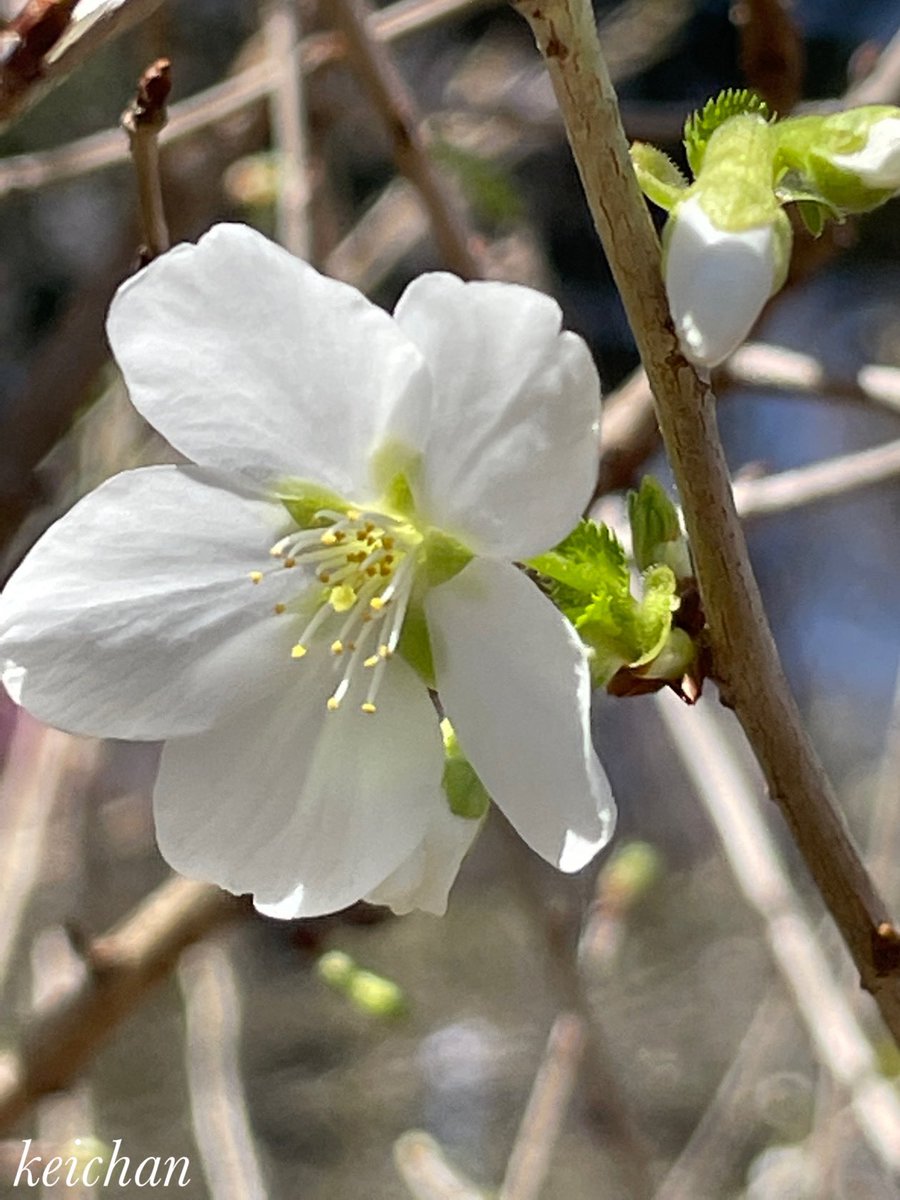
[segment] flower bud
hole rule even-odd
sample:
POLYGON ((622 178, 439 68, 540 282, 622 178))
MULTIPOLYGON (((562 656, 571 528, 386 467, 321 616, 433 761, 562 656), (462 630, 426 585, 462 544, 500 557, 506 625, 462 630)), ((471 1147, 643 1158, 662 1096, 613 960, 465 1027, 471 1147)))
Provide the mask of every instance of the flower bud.
POLYGON ((866 106, 821 117, 815 116, 787 119, 777 127, 780 161, 835 209, 843 213, 865 212, 883 203, 900 189, 900 109, 887 106, 866 106))
POLYGON ((738 229, 720 228, 710 217, 696 193, 677 205, 664 230, 665 282, 672 315, 683 353, 695 366, 711 368, 719 364, 741 344, 751 330, 768 298, 783 284, 791 247, 791 230, 785 214, 779 210, 762 223, 738 229))

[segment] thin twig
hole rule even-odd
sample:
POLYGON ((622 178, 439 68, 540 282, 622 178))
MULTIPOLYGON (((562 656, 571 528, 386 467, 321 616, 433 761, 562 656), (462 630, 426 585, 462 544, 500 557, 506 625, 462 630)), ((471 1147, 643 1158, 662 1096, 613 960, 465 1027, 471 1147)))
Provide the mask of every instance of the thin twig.
POLYGON ((732 747, 733 729, 727 729, 723 711, 706 705, 689 711, 671 696, 659 694, 656 704, 677 754, 718 833, 733 874, 745 898, 763 920, 772 956, 787 984, 820 1061, 849 1094, 859 1128, 883 1164, 900 1173, 900 1099, 890 1083, 881 1075, 875 1055, 829 966, 815 929, 805 914, 774 841, 759 811, 757 798, 762 789, 745 770, 732 747))
POLYGON ((458 212, 447 194, 447 188, 427 151, 420 132, 421 122, 412 96, 383 45, 371 37, 367 24, 369 13, 362 0, 332 0, 331 9, 336 26, 345 38, 348 58, 373 107, 383 121, 391 139, 397 169, 416 187, 428 212, 434 237, 445 264, 463 278, 477 278, 481 271, 470 246, 470 236, 458 212))
POLYGON ((394 1147, 394 1161, 398 1172, 415 1200, 487 1200, 486 1195, 448 1163, 441 1147, 429 1134, 419 1131, 409 1131, 396 1140, 394 1147))
POLYGON ((565 1012, 556 1018, 519 1127, 497 1200, 538 1200, 548 1173, 553 1153, 575 1084, 587 1034, 581 1017, 565 1012))
POLYGON ((269 102, 273 144, 277 153, 278 169, 278 184, 276 204, 276 232, 278 240, 288 251, 307 260, 310 252, 310 234, 308 218, 309 193, 307 155, 306 120, 302 75, 298 70, 296 60, 300 29, 297 0, 268 0, 265 6, 263 26, 269 66, 270 84, 269 102))
POLYGON ((121 0, 116 4, 109 4, 80 20, 75 20, 42 61, 40 74, 33 79, 27 88, 0 89, 0 130, 29 108, 103 47, 148 17, 162 4, 164 0, 121 0))
POLYGON ((61 799, 72 801, 82 779, 96 760, 99 744, 76 739, 59 731, 42 728, 21 709, 17 715, 17 725, 0 788, 0 822, 4 852, 4 865, 0 877, 0 986, 2 991, 25 910, 37 881, 50 818, 61 799))
POLYGON ((815 357, 781 347, 759 342, 752 342, 740 347, 719 369, 716 376, 728 384, 822 396, 868 404, 875 403, 900 414, 900 368, 871 364, 861 367, 853 379, 831 376, 815 357))
POLYGON ((146 262, 166 251, 171 243, 165 216, 160 170, 158 137, 167 122, 166 103, 171 86, 170 63, 168 59, 159 59, 144 71, 139 81, 136 97, 123 114, 121 120, 122 126, 127 133, 138 185, 139 205, 146 244, 141 258, 146 262))
POLYGON ((886 444, 765 477, 735 480, 734 492, 738 512, 743 520, 789 511, 799 507, 840 497, 854 491, 896 478, 900 473, 900 439, 886 444))
POLYGON ((67 1086, 117 1025, 141 1003, 147 991, 170 973, 182 951, 243 911, 239 902, 213 886, 172 877, 141 903, 121 924, 91 944, 86 957, 88 969, 84 980, 27 1025, 19 1050, 0 1058, 0 1129, 5 1129, 22 1116, 39 1097, 67 1086))
POLYGON ((848 946, 866 989, 876 998, 886 1025, 900 1044, 900 950, 887 911, 852 842, 840 807, 803 727, 775 648, 734 504, 727 467, 716 424, 714 395, 682 356, 670 318, 661 274, 659 243, 632 170, 614 92, 599 48, 592 10, 586 0, 522 0, 517 7, 528 20, 547 63, 594 220, 633 329, 656 401, 658 419, 681 498, 709 630, 715 670, 727 702, 735 708, 766 775, 771 795, 778 801, 811 873, 848 946))
POLYGON ((864 78, 850 88, 846 94, 844 102, 847 107, 874 104, 900 104, 900 28, 882 51, 872 71, 864 78))
POLYGON ((219 946, 200 944, 188 950, 179 965, 177 975, 185 1007, 185 1056, 192 1125, 211 1200, 265 1200, 267 1192, 252 1133, 239 1066, 241 1007, 237 983, 227 952, 219 946))

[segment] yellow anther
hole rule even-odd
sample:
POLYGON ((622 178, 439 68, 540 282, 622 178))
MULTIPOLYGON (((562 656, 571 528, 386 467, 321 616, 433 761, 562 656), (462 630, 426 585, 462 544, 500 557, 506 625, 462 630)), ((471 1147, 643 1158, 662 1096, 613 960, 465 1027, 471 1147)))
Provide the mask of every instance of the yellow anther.
POLYGON ((262 572, 258 571, 254 571, 250 573, 250 579, 253 584, 258 584, 263 580, 263 576, 262 572))
POLYGON ((349 521, 354 522, 360 520, 362 515, 360 511, 351 508, 346 510, 346 516, 349 521))
POLYGON ((380 660, 378 654, 374 654, 367 658, 364 662, 364 667, 369 668, 373 667, 378 664, 380 660))
POLYGON ((292 557, 288 557, 284 559, 283 564, 285 568, 292 568, 296 566, 296 559, 292 557))
POLYGON ((339 708, 340 704, 340 700, 333 696, 327 700, 327 707, 329 711, 335 711, 339 708))
POLYGON ((392 573, 392 568, 390 564, 385 562, 380 565, 379 570, 380 575, 385 578, 389 577, 392 573))
POLYGON ((337 544, 339 538, 331 531, 327 531, 321 534, 320 540, 323 545, 330 546, 337 544))
POLYGON ((319 580, 323 583, 326 584, 330 582, 331 576, 329 572, 325 571, 321 571, 318 575, 319 580))
POLYGON ((387 602, 381 596, 375 596, 369 601, 370 608, 376 612, 379 612, 383 610, 387 602))
POLYGON ((378 567, 374 565, 371 565, 365 569, 366 575, 371 578, 378 574, 378 567))
POLYGON ((383 643, 379 645, 377 653, 380 658, 385 659, 391 657, 392 653, 390 647, 386 644, 383 643))
POLYGON ((361 706, 361 711, 368 714, 372 714, 376 713, 376 704, 369 702, 364 702, 361 706))
POLYGON ((366 530, 359 530, 355 535, 357 541, 365 542, 367 539, 367 534, 366 530))
POLYGON ((339 613, 347 611, 357 602, 357 595, 354 589, 347 584, 343 584, 332 588, 329 599, 329 603, 335 612, 339 613))
POLYGON ((298 659, 304 657, 308 652, 307 647, 299 643, 292 648, 291 653, 292 658, 298 659))
POLYGON ((342 653, 344 649, 344 645, 340 639, 336 639, 331 645, 331 649, 332 653, 338 655, 342 653))
POLYGON ((395 543, 395 538, 388 536, 384 536, 382 539, 382 544, 385 550, 393 550, 395 543))
POLYGON ((279 615, 283 614, 286 610, 286 604, 279 602, 274 605, 274 612, 279 615))

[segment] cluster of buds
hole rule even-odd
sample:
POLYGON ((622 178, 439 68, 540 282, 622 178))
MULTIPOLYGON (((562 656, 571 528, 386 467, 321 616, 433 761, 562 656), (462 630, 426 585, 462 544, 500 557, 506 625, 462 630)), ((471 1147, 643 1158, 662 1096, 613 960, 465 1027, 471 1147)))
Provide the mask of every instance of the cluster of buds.
POLYGON ((873 209, 900 191, 900 108, 869 106, 823 116, 805 116, 775 121, 758 98, 747 92, 728 93, 711 102, 685 124, 685 149, 694 178, 691 184, 657 148, 638 143, 632 149, 633 162, 644 194, 670 214, 663 233, 665 281, 675 329, 685 356, 699 368, 711 369, 728 357, 748 335, 768 299, 784 284, 791 254, 792 230, 783 206, 794 202, 809 229, 817 235, 826 221, 873 209))

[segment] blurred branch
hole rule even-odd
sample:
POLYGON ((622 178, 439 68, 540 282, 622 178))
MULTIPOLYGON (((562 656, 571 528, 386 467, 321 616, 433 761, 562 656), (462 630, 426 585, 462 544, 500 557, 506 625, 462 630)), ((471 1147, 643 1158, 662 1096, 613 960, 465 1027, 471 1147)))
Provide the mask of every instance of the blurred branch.
POLYGON ((94 765, 99 751, 98 744, 77 739, 58 731, 45 729, 19 709, 16 718, 16 727, 0 786, 0 822, 4 851, 4 868, 0 876, 0 990, 4 984, 23 916, 37 880, 49 822, 56 806, 63 800, 71 800, 94 765))
POLYGON ((158 138, 167 121, 166 103, 171 87, 170 60, 163 58, 156 61, 144 71, 139 81, 136 97, 122 115, 121 124, 128 136, 138 186, 139 206, 144 234, 144 248, 141 255, 143 263, 147 262, 169 249, 170 239, 165 216, 160 171, 158 138))
MULTIPOLYGON (((92 12, 85 18, 66 24, 66 31, 41 58, 39 72, 23 86, 5 86, 0 74, 0 130, 29 108, 104 46, 151 15, 162 4, 164 0, 110 0, 110 2, 92 12)), ((67 0, 55 0, 58 7, 71 9, 73 5, 67 0)))
POLYGON ((308 218, 309 191, 306 136, 306 118, 302 74, 296 67, 300 28, 297 0, 265 0, 263 28, 269 68, 270 87, 269 98, 273 144, 277 155, 278 179, 276 206, 276 232, 278 240, 287 250, 299 257, 308 259, 310 250, 310 234, 308 218))
POLYGON ((863 366, 852 380, 829 375, 823 365, 813 356, 760 342, 750 342, 738 349, 716 372, 716 377, 727 384, 802 393, 816 397, 825 396, 868 404, 875 403, 900 414, 900 368, 871 364, 863 366))
POLYGON ((803 506, 835 498, 897 477, 900 473, 900 439, 886 444, 761 478, 735 480, 733 491, 738 512, 743 520, 784 512, 803 506))
POLYGON ((844 97, 844 106, 848 107, 875 104, 900 104, 900 28, 882 51, 872 71, 864 78, 850 87, 844 97))
POLYGON ((397 168, 416 187, 428 212, 434 237, 445 264, 464 279, 477 278, 481 272, 470 246, 471 237, 448 194, 447 186, 429 155, 420 133, 421 121, 413 97, 382 43, 373 38, 368 27, 369 13, 362 0, 332 0, 330 8, 336 26, 345 39, 348 58, 372 106, 381 119, 390 138, 397 168))
POLYGON ((85 957, 87 970, 82 981, 27 1024, 19 1049, 0 1058, 0 1129, 5 1129, 19 1119, 38 1098, 67 1086, 74 1079, 99 1046, 142 1001, 147 992, 171 972, 183 950, 241 913, 240 901, 214 887, 173 876, 144 900, 124 921, 89 945, 85 957))
POLYGON ((721 710, 705 704, 688 710, 673 697, 658 695, 656 703, 676 753, 719 836, 733 874, 742 894, 763 921, 772 956, 788 987, 819 1061, 850 1095, 852 1108, 861 1132, 881 1162, 895 1172, 900 1172, 900 1096, 880 1073, 876 1057, 826 959, 758 807, 761 780, 755 783, 738 760, 721 710))
POLYGON ((394 1159, 398 1172, 415 1200, 487 1200, 486 1195, 449 1165, 439 1144, 427 1133, 419 1131, 410 1131, 398 1138, 394 1146, 394 1159))
POLYGON ((185 1061, 192 1125, 211 1200, 266 1200, 267 1193, 256 1149, 239 1068, 241 1009, 237 983, 227 952, 217 945, 192 946, 179 965, 177 975, 185 1007, 185 1061))
POLYGON ((682 356, 670 319, 661 273, 659 243, 631 167, 613 88, 600 51, 592 12, 586 0, 521 0, 517 7, 530 23, 549 70, 594 220, 627 312, 656 399, 657 417, 680 495, 708 623, 715 672, 727 702, 735 708, 810 871, 848 945, 864 985, 876 998, 886 1024, 900 1044, 900 953, 886 907, 868 875, 849 834, 838 802, 810 743, 783 672, 753 573, 732 495, 726 461, 716 425, 715 397, 682 356))
MULTIPOLYGON (((0 199, 15 191, 36 189, 127 162, 130 152, 118 129, 103 131, 51 149, 10 156, 0 160, 0 199)), ((159 143, 165 146, 189 137, 265 101, 272 91, 271 64, 267 55, 251 66, 169 108, 169 121, 159 143)), ((373 37, 389 43, 485 5, 490 0, 397 0, 392 5, 371 14, 369 28, 373 37)), ((297 71, 309 73, 344 57, 340 38, 330 33, 317 33, 303 39, 291 55, 297 71)))
POLYGON ((745 1111, 746 1100, 759 1076, 762 1062, 778 1050, 785 1053, 788 1036, 794 1032, 794 1022, 788 1019, 791 1011, 779 988, 771 987, 758 1006, 736 1053, 687 1143, 667 1173, 652 1200, 694 1200, 720 1191, 728 1167, 740 1161, 756 1132, 745 1111))
POLYGON ((565 1013, 556 1017, 519 1127, 497 1200, 538 1200, 547 1177, 553 1154, 575 1084, 587 1034, 582 1020, 575 1014, 565 1013))

